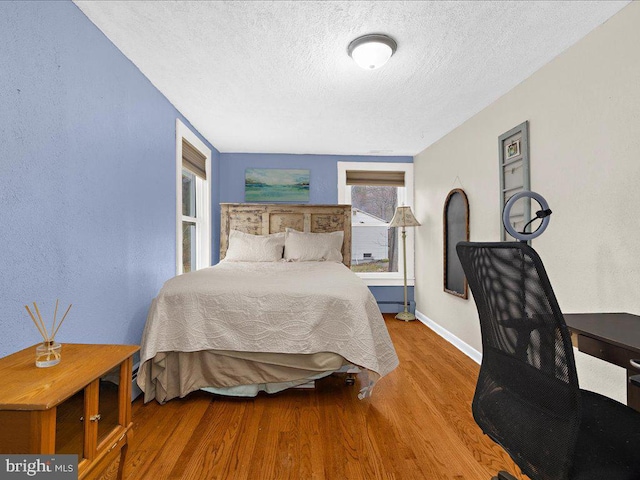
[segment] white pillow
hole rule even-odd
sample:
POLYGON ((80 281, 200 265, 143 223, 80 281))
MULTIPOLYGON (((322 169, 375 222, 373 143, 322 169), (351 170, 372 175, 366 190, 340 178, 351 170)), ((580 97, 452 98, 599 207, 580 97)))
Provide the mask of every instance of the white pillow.
POLYGON ((343 242, 344 232, 340 231, 325 233, 308 233, 300 232, 291 229, 287 229, 285 239, 284 259, 288 261, 323 261, 342 262, 343 258, 341 251, 343 242))
POLYGON ((231 230, 229 236, 229 245, 224 260, 234 262, 273 262, 282 260, 285 241, 285 233, 279 233, 268 235, 255 235, 249 234, 235 230, 231 230))

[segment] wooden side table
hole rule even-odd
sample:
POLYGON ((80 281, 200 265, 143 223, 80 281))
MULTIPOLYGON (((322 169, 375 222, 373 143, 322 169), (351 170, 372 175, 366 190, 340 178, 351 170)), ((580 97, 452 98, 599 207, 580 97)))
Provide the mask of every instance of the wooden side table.
POLYGON ((132 345, 110 345, 62 344, 61 362, 53 367, 39 368, 35 366, 35 346, 29 348, 0 359, 0 377, 2 381, 0 392, 0 453, 13 454, 77 454, 79 479, 90 478, 100 473, 119 456, 118 478, 122 478, 127 446, 127 438, 132 426, 131 409, 132 356, 140 347, 132 345))

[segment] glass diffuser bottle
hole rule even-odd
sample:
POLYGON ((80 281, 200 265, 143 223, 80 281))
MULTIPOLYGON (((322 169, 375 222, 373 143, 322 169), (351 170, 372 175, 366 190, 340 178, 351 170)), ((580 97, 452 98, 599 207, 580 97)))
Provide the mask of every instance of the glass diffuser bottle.
POLYGON ((36 366, 41 368, 46 367, 50 367, 58 364, 61 359, 61 344, 54 341, 46 341, 36 346, 36 358, 35 362, 36 366))

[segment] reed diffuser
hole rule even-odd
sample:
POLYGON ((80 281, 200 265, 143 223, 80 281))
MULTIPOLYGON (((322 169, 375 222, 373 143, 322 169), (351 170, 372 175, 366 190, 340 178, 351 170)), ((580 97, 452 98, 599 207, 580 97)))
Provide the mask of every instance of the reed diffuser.
POLYGON ((36 347, 36 359, 35 363, 37 367, 50 367, 58 364, 61 359, 61 344, 55 341, 55 336, 68 314, 73 304, 70 304, 59 323, 56 325, 59 300, 56 301, 53 320, 50 332, 48 331, 40 313, 36 301, 33 302, 33 307, 36 315, 31 311, 28 305, 24 306, 43 339, 43 342, 36 347))

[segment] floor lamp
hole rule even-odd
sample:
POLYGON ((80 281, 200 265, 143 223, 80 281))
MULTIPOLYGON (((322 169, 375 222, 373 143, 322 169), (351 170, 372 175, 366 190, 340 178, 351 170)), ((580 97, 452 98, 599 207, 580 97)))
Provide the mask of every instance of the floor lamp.
POLYGON ((404 290, 404 311, 397 314, 394 318, 406 321, 415 320, 416 317, 412 313, 408 311, 407 290, 407 273, 406 250, 406 227, 421 226, 413 214, 409 206, 401 206, 397 208, 389 226, 390 228, 395 227, 402 227, 403 255, 404 290))

